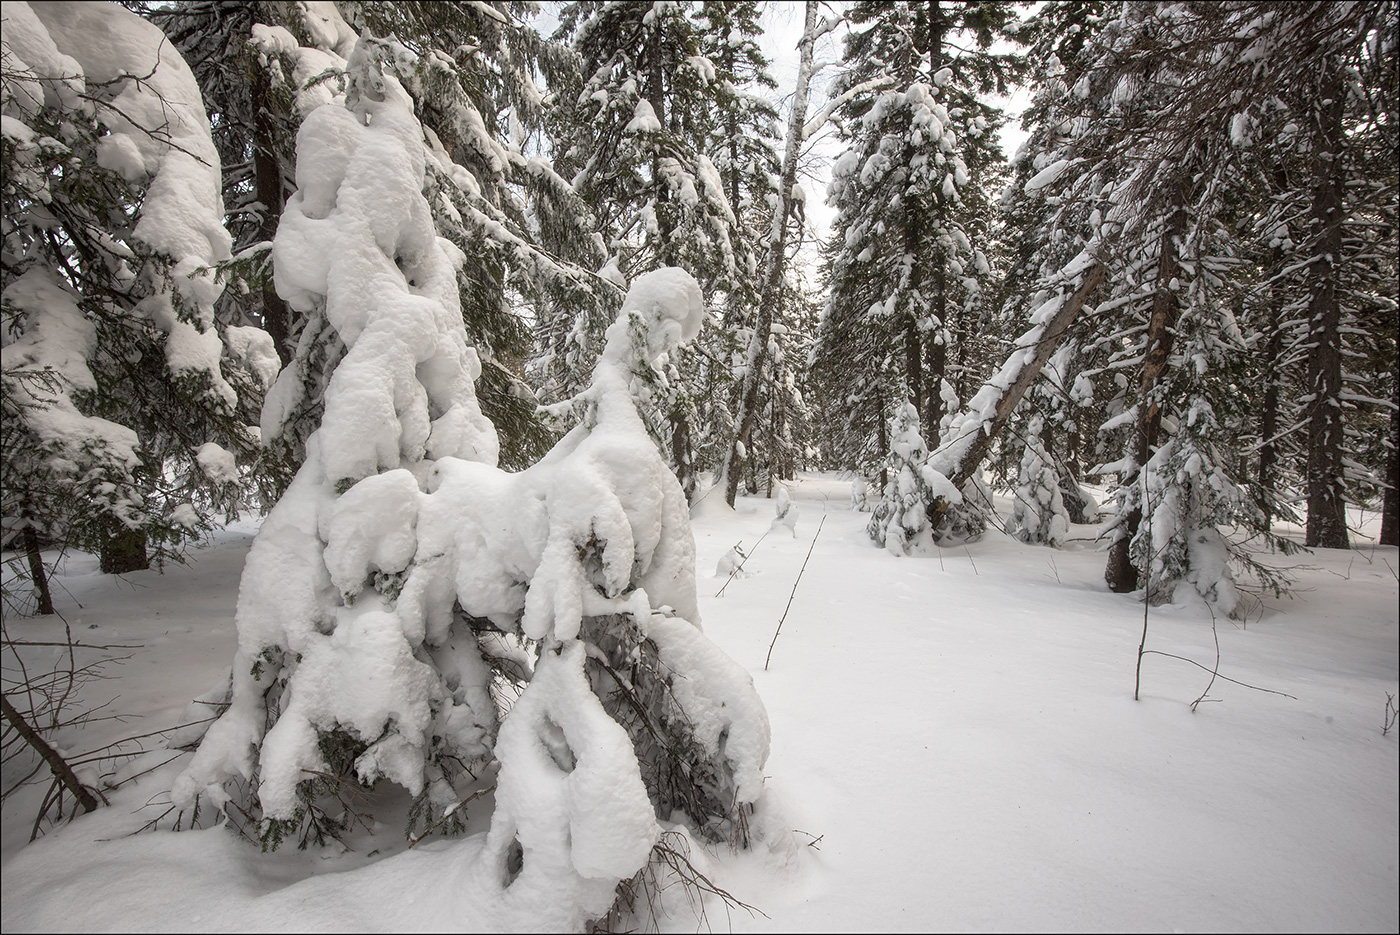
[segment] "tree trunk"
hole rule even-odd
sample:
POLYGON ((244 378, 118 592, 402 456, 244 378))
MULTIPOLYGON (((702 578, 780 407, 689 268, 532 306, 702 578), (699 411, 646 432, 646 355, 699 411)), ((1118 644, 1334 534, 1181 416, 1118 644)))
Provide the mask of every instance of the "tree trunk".
POLYGON ((816 36, 817 4, 810 0, 806 4, 804 33, 800 45, 800 65, 788 129, 778 200, 770 227, 765 268, 757 317, 747 353, 747 365, 736 422, 736 432, 722 466, 726 501, 731 507, 735 503, 739 479, 738 448, 748 446, 758 412, 758 399, 763 371, 768 359, 768 347, 773 317, 780 299, 784 272, 788 221, 792 211, 792 190, 795 183, 806 115, 808 89, 813 69, 813 48, 816 36))
POLYGON ((31 575, 37 597, 37 615, 51 615, 55 613, 47 578, 42 559, 38 537, 32 525, 26 525, 22 533, 24 546, 31 575))
POLYGON ((1397 490, 1400 486, 1400 375, 1392 379, 1392 404, 1389 433, 1390 446, 1387 461, 1385 482, 1386 486, 1383 495, 1382 520, 1379 543, 1383 545, 1400 545, 1400 501, 1397 497, 1397 490))
MULTIPOLYGON (((1275 436, 1278 430, 1278 414, 1280 402, 1279 379, 1279 366, 1283 349, 1283 330, 1281 325, 1282 301, 1278 289, 1271 287, 1269 301, 1269 330, 1264 363, 1264 394, 1260 422, 1260 433, 1263 440, 1260 448, 1258 471, 1259 496, 1258 505, 1264 513, 1266 524, 1273 522, 1276 499, 1276 469, 1278 456, 1275 436)), ((1270 272, 1275 272, 1282 266, 1282 250, 1275 247, 1270 272)))
MULTIPOLYGON (((1093 293, 1104 280, 1105 267, 1096 261, 1083 275, 1079 286, 1044 327, 1035 345, 1036 350, 1031 360, 1025 364, 1008 388, 1001 392, 993 417, 961 453, 949 454, 953 463, 945 473, 954 484, 961 487, 977 472, 995 442, 1005 429, 1016 407, 1059 345, 1070 325, 1093 293)), ((949 439, 948 445, 940 447, 936 453, 942 453, 965 440, 949 439)), ((1011 353, 1020 355, 1024 348, 1016 346, 1011 353)))
POLYGON ((1314 258, 1306 271, 1311 298, 1308 315, 1312 352, 1309 357, 1307 389, 1310 399, 1307 410, 1309 447, 1306 479, 1308 511, 1305 544, 1310 547, 1349 548, 1342 483, 1344 434, 1341 405, 1341 313, 1334 266, 1341 256, 1344 186, 1342 169, 1344 86, 1338 64, 1328 61, 1320 92, 1322 102, 1314 113, 1314 191, 1311 244, 1314 258))
POLYGON ((923 348, 923 343, 918 324, 918 318, 912 305, 905 314, 905 365, 908 402, 915 407, 916 412, 924 413, 923 348))
MULTIPOLYGON (((275 130, 271 113, 273 105, 271 89, 263 68, 254 67, 252 71, 252 93, 256 108, 254 123, 253 165, 257 198, 264 208, 257 238, 267 243, 274 239, 284 206, 284 192, 280 164, 276 154, 275 130)), ((295 353, 290 309, 277 294, 269 277, 261 289, 263 327, 273 339, 280 362, 285 368, 295 353)))
POLYGON ((946 295, 944 270, 940 267, 935 273, 935 302, 934 313, 938 323, 936 329, 929 334, 927 340, 927 397, 924 415, 927 425, 923 428, 926 442, 936 448, 939 442, 940 427, 944 412, 944 402, 941 390, 947 371, 948 349, 946 339, 948 332, 946 325, 946 295))
MULTIPOLYGON (((1172 333, 1179 310, 1176 293, 1168 285, 1178 274, 1178 239, 1185 230, 1186 215, 1184 208, 1177 208, 1169 221, 1161 243, 1155 293, 1146 337, 1134 454, 1136 469, 1121 482, 1125 486, 1137 483, 1156 446, 1160 432, 1162 411, 1159 388, 1164 377, 1172 342, 1172 333)), ((1130 511, 1110 549, 1105 578, 1111 590, 1118 594, 1137 589, 1139 573, 1131 558, 1131 543, 1138 531, 1146 503, 1130 511)))
POLYGON ((86 812, 93 812, 98 806, 96 798, 83 786, 70 766, 15 709, 7 697, 0 696, 0 707, 5 718, 22 738, 45 760, 55 778, 69 790, 83 807, 86 812))
POLYGON ((120 574, 149 569, 149 558, 147 552, 147 536, 144 529, 133 530, 112 519, 101 534, 99 562, 101 572, 108 574, 120 574))

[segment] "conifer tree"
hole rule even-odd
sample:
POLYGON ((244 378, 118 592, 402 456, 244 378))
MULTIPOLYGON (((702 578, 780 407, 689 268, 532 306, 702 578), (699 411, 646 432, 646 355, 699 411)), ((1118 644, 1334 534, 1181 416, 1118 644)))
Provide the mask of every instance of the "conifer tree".
POLYGON ((187 66, 156 28, 114 5, 7 4, 4 37, 5 178, 3 292, 6 431, 17 444, 6 446, 6 539, 26 529, 65 543, 100 551, 104 571, 126 572, 178 554, 179 544, 240 502, 238 462, 252 457, 249 402, 260 394, 271 348, 256 330, 220 330, 213 311, 221 290, 213 268, 229 257, 229 236, 222 224, 218 159, 196 84, 187 66), (109 49, 97 50, 84 40, 95 30, 111 33, 109 49))
MULTIPOLYGON (((1001 158, 992 134, 996 116, 981 95, 1005 85, 1019 67, 1017 58, 989 51, 994 38, 1004 36, 1011 13, 1010 4, 858 3, 848 15, 854 26, 847 42, 844 74, 835 90, 846 102, 848 148, 833 167, 829 200, 839 211, 829 256, 829 296, 814 354, 814 374, 831 407, 846 409, 852 422, 844 434, 883 424, 886 408, 904 396, 919 410, 922 433, 936 436, 943 418, 944 382, 954 375, 947 355, 956 335, 968 332, 965 316, 979 315, 980 278, 990 271, 974 215, 986 216, 988 200, 980 187, 996 184, 992 166, 1001 158), (858 367, 848 366, 865 341, 876 347, 858 367), (955 54, 952 44, 965 35, 973 49, 955 54)), ((871 446, 870 435, 838 441, 837 450, 857 451, 871 446)))
POLYGON ((611 911, 620 883, 643 871, 665 832, 745 845, 768 748, 768 722, 747 674, 700 634, 694 586, 694 546, 684 494, 647 435, 636 404, 659 377, 658 363, 698 332, 705 314, 698 283, 679 269, 654 270, 632 285, 587 389, 578 399, 581 422, 537 464, 514 474, 496 468, 497 438, 472 389, 481 371, 458 309, 460 252, 436 231, 429 203, 432 151, 383 40, 361 37, 346 64, 346 95, 309 113, 298 136, 298 189, 288 201, 272 251, 279 292, 290 305, 320 317, 345 348, 325 384, 320 422, 305 440, 306 460, 261 529, 248 558, 236 619, 240 638, 226 705, 172 791, 181 808, 211 799, 234 822, 255 818, 264 845, 339 837, 355 815, 339 797, 387 779, 413 795, 412 826, 462 830, 467 804, 492 790, 473 767, 498 760, 490 832, 463 872, 462 884, 486 919, 531 917, 547 928, 577 929, 611 911))
MULTIPOLYGON (((564 7, 558 37, 567 38, 581 60, 581 84, 562 88, 556 135, 556 166, 593 210, 596 228, 605 241, 613 274, 622 283, 647 270, 672 265, 690 270, 715 306, 722 309, 749 267, 738 218, 728 196, 725 179, 710 154, 720 131, 714 99, 742 81, 737 74, 720 76, 703 43, 704 12, 688 2, 647 5, 580 2, 564 7)), ((697 470, 698 403, 728 376, 721 370, 704 373, 702 362, 674 359, 648 419, 689 495, 694 491, 697 470)), ((552 331, 597 352, 600 336, 596 321, 553 324, 552 331)), ((733 119, 748 119, 731 107, 733 119)))

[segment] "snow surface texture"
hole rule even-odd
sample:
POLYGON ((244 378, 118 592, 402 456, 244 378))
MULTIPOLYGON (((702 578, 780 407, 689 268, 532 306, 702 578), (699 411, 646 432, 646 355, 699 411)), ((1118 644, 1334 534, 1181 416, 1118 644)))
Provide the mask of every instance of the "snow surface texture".
MULTIPOLYGON (((796 540, 769 534, 773 501, 740 497, 734 511, 711 511, 693 524, 707 634, 755 677, 774 724, 766 803, 781 804, 790 852, 691 850, 707 877, 767 915, 705 907, 714 931, 1012 931, 1393 932, 1400 928, 1400 767, 1395 732, 1380 734, 1385 694, 1397 688, 1397 549, 1371 545, 1379 517, 1350 513, 1359 547, 1271 559, 1299 577, 1294 597, 1254 603, 1247 627, 1219 625, 1222 674, 1297 697, 1264 694, 1217 680, 1207 703, 1189 711, 1210 674, 1165 656, 1144 659, 1142 702, 1132 702, 1133 662, 1142 627, 1142 604, 1106 591, 1094 526, 1074 525, 1065 548, 1051 553, 989 530, 981 540, 932 560, 895 560, 865 536, 866 515, 847 510, 848 478, 801 475, 791 488, 808 532, 796 540), (822 512, 827 518, 766 673, 764 658, 822 512), (719 599, 715 563, 740 539, 752 558, 719 599)), ((25 845, 44 786, 25 788, 4 803, 3 931, 488 931, 500 926, 458 881, 479 854, 485 835, 407 846, 389 811, 374 810, 386 827, 339 847, 265 853, 225 829, 130 834, 165 808, 162 794, 186 757, 108 793, 114 803, 25 845)), ((193 550, 187 566, 133 574, 127 583, 98 573, 95 557, 71 553, 56 577, 59 609, 88 643, 140 643, 132 658, 83 690, 87 707, 121 696, 108 710, 144 717, 124 723, 100 720, 57 738, 71 752, 178 723, 188 701, 225 676, 236 639, 231 607, 256 520, 249 519, 193 550)), ((1177 602, 1152 608, 1147 646, 1212 664, 1215 652, 1209 615, 1199 598, 1182 588, 1177 602)), ((699 921, 683 902, 661 919, 662 931, 695 932, 699 921)), ((159 750, 102 768, 133 776, 170 758, 159 750)), ((32 640, 62 639, 62 621, 20 620, 32 640)), ((54 663, 44 647, 28 647, 26 661, 54 663)), ((105 655, 79 649, 80 664, 105 655)), ((1301 528, 1275 527, 1301 542, 1301 528)), ((1004 518, 1014 501, 997 498, 1004 518)))
POLYGON ((218 367, 223 345, 214 326, 214 303, 222 291, 213 267, 231 256, 231 237, 223 226, 221 167, 194 74, 156 26, 113 3, 6 3, 5 42, 20 59, 19 67, 43 78, 69 80, 45 84, 67 105, 80 109, 93 106, 106 133, 98 143, 97 162, 145 190, 133 238, 172 260, 173 295, 156 280, 140 308, 166 336, 167 363, 173 373, 194 372, 207 377, 215 393, 231 406, 237 398, 218 367))

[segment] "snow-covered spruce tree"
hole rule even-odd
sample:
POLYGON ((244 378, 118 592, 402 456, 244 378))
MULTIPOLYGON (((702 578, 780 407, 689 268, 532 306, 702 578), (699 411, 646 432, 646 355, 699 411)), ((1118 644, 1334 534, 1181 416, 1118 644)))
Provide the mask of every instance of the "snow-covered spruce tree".
MULTIPOLYGON (((833 90, 846 102, 848 148, 833 167, 828 202, 839 210, 830 251, 829 298, 815 350, 814 372, 831 405, 844 398, 847 406, 891 405, 900 386, 919 412, 923 434, 937 434, 943 415, 945 377, 950 377, 948 351, 954 334, 968 330, 960 316, 977 314, 978 278, 990 271, 983 250, 972 242, 976 234, 975 213, 988 199, 967 197, 978 184, 995 184, 989 170, 1000 158, 991 130, 995 113, 980 95, 1005 85, 1017 66, 1014 58, 989 51, 1012 15, 1010 4, 858 3, 848 14, 853 24, 845 52, 846 71, 833 90), (882 353, 872 367, 849 367, 855 348, 849 338, 869 330, 882 353), (959 52, 955 48, 964 36, 973 49, 959 52), (867 383, 878 378, 885 386, 873 393, 867 383)), ((883 423, 885 410, 860 416, 866 426, 883 423)), ((841 448, 864 448, 870 441, 848 440, 841 448)))
MULTIPOLYGON (((576 62, 562 44, 546 40, 520 17, 529 10, 509 3, 467 4, 370 2, 354 7, 354 22, 376 36, 390 36, 382 56, 414 98, 417 113, 435 141, 430 162, 438 195, 430 198, 438 231, 478 261, 459 278, 468 335, 483 357, 483 374, 477 388, 481 406, 501 434, 503 463, 517 468, 536 460, 553 440, 536 417, 536 396, 517 372, 533 353, 530 323, 554 323, 559 309, 592 324, 595 339, 615 314, 623 295, 617 275, 597 275, 609 261, 589 206, 569 181, 556 173, 541 140, 547 115, 543 92, 535 84, 537 69, 551 77, 576 62)), ((557 399, 557 387, 545 381, 543 398, 557 399)), ((577 375, 586 382, 591 356, 577 375)))
POLYGON ((251 454, 248 402, 260 392, 258 353, 269 349, 253 331, 233 334, 227 347, 214 321, 214 305, 222 289, 211 268, 229 257, 229 235, 222 225, 218 160, 194 77, 157 28, 116 5, 12 4, 5 6, 3 40, 5 222, 3 272, 6 411, 21 419, 25 449, 6 449, 8 490, 30 489, 27 510, 57 509, 47 516, 6 513, 6 537, 26 526, 63 542, 101 551, 104 571, 129 571, 178 554, 179 543, 207 523, 212 510, 232 510, 240 500, 236 458, 251 454), (46 453, 21 465, 15 459, 38 450, 46 453), (230 355, 249 352, 242 364, 230 355))
MULTIPOLYGON (((729 202, 724 179, 707 150, 719 134, 713 94, 726 83, 737 85, 738 75, 720 77, 704 50, 693 3, 620 4, 589 1, 564 7, 558 37, 568 39, 581 60, 581 82, 560 89, 561 107, 556 118, 556 166, 590 207, 611 258, 610 267, 625 280, 647 270, 674 264, 690 270, 719 309, 747 271, 738 217, 729 202)), ((672 464, 690 496, 695 486, 699 404, 729 375, 706 360, 674 359, 644 413, 657 438, 671 453, 672 464)), ((572 318, 550 324, 551 333, 591 349, 599 347, 599 335, 572 318)))
POLYGON ((929 451, 919 432, 918 414, 911 403, 905 402, 898 407, 890 427, 891 442, 889 455, 884 466, 888 479, 882 492, 882 499, 873 511, 867 530, 873 541, 897 555, 928 554, 934 547, 934 532, 943 520, 942 512, 947 506, 961 503, 962 495, 943 475, 928 466, 929 451))
POLYGON ((463 767, 499 759, 492 830, 464 874, 484 927, 575 929, 609 911, 616 884, 642 870, 664 831, 659 819, 683 819, 705 837, 746 841, 747 815, 761 790, 769 727, 748 675, 704 638, 695 621, 694 552, 684 495, 645 431, 633 400, 662 357, 698 331, 704 313, 697 284, 680 270, 656 271, 633 285, 581 405, 584 420, 537 465, 516 475, 494 468, 496 438, 473 398, 474 360, 456 306, 456 250, 434 233, 425 197, 426 158, 411 99, 395 77, 380 72, 374 42, 362 39, 349 61, 346 105, 328 104, 308 115, 298 140, 299 191, 290 199, 273 249, 279 289, 292 306, 320 306, 347 346, 327 388, 321 425, 307 440, 308 459, 256 538, 244 574, 237 614, 240 642, 226 711, 208 732, 172 795, 185 808, 204 794, 223 805, 244 780, 265 843, 335 836, 350 819, 324 801, 338 790, 388 779, 417 796, 415 814, 427 824, 466 811, 455 806, 487 785, 463 767), (527 685, 499 723, 492 668, 527 685))
POLYGON ((635 282, 613 327, 584 400, 583 421, 541 463, 518 476, 521 504, 539 504, 540 518, 518 531, 535 568, 523 595, 516 591, 502 609, 516 616, 527 639, 539 641, 540 654, 530 683, 503 722, 495 752, 501 763, 493 824, 471 886, 511 912, 533 912, 538 927, 575 928, 612 905, 615 884, 641 870, 666 821, 678 821, 709 840, 749 845, 748 817, 761 790, 769 740, 767 717, 747 674, 704 637, 696 624, 693 541, 684 493, 646 431, 634 400, 661 358, 698 333, 704 314, 700 290, 691 276, 665 268, 645 275, 635 282))
POLYGON ((1127 366, 1138 366, 1139 383, 1120 382, 1122 409, 1103 429, 1126 433, 1124 457, 1101 468, 1120 474, 1107 577, 1114 590, 1134 590, 1139 569, 1146 570, 1149 600, 1168 599, 1179 581, 1190 581, 1213 606, 1231 615, 1239 612, 1230 565, 1201 543, 1224 544, 1216 528, 1228 524, 1268 538, 1267 521, 1236 478, 1237 459, 1218 445, 1226 417, 1238 413, 1236 381, 1247 345, 1233 310, 1239 305, 1237 274, 1241 264, 1238 238, 1240 162, 1225 120, 1181 124, 1182 134, 1165 132, 1177 111, 1210 97, 1192 86, 1208 63, 1167 60, 1151 51, 1164 43, 1174 47, 1190 38, 1175 7, 1140 5, 1125 9, 1084 47, 1090 62, 1070 92, 1048 102, 1047 132, 1033 141, 1049 150, 1032 154, 1040 169, 1022 185, 1026 197, 1043 198, 1053 208, 1046 231, 1071 231, 1084 245, 1082 266, 1108 265, 1096 307, 1097 333, 1079 340, 1082 353, 1102 355, 1096 367, 1083 368, 1081 376, 1114 377, 1127 366))
POLYGON ((308 13, 306 5, 257 2, 234 4, 205 0, 175 4, 143 5, 142 14, 158 26, 190 65, 211 115, 212 136, 223 166, 223 198, 236 261, 226 265, 224 274, 232 286, 220 297, 219 317, 233 324, 259 324, 272 338, 281 365, 287 364, 295 349, 296 323, 272 286, 268 252, 286 198, 294 189, 294 140, 301 116, 322 102, 311 99, 326 91, 309 87, 315 75, 326 66, 313 60, 291 67, 297 43, 269 41, 269 26, 300 26, 308 13))
POLYGON ((517 372, 530 351, 529 306, 559 304, 610 317, 622 291, 591 273, 606 258, 593 241, 579 200, 541 155, 529 155, 529 138, 542 124, 542 98, 531 73, 556 48, 521 21, 509 4, 358 3, 347 9, 355 26, 345 21, 333 3, 296 4, 189 4, 149 11, 180 42, 212 63, 198 72, 219 119, 219 136, 237 157, 225 182, 240 259, 229 266, 230 277, 245 279, 264 322, 278 334, 283 360, 302 372, 291 383, 305 383, 304 374, 319 373, 324 379, 278 415, 290 425, 268 425, 266 466, 300 464, 305 436, 316 427, 324 382, 343 348, 323 324, 287 307, 272 289, 269 245, 284 195, 273 182, 280 178, 288 195, 294 186, 291 145, 300 120, 314 108, 344 93, 345 58, 362 28, 374 35, 394 37, 381 43, 377 54, 413 96, 416 112, 428 130, 430 201, 437 231, 477 261, 458 273, 460 301, 469 336, 483 359, 478 401, 501 435, 503 461, 518 468, 541 455, 552 438, 535 416, 535 399, 517 372), (231 56, 241 62, 248 77, 232 82, 221 63, 231 56))
POLYGON ((349 815, 328 813, 318 801, 347 776, 370 783, 382 775, 426 797, 438 812, 453 800, 454 771, 489 755, 496 711, 485 689, 490 677, 474 639, 437 619, 429 646, 424 621, 406 616, 396 602, 417 546, 413 530, 420 482, 445 455, 496 463, 496 432, 478 408, 471 384, 480 367, 465 340, 457 299, 456 270, 463 257, 436 235, 423 194, 426 156, 411 101, 395 78, 380 75, 368 46, 357 46, 348 64, 346 105, 326 104, 308 114, 298 136, 297 191, 287 203, 272 251, 278 291, 291 308, 322 319, 345 347, 324 388, 320 427, 305 440, 306 460, 259 532, 245 568, 236 619, 240 635, 228 708, 208 733, 174 793, 183 802, 209 787, 219 805, 229 798, 220 786, 235 777, 256 781, 251 802, 263 821, 258 833, 272 847, 288 836, 319 839, 341 832, 349 815))
POLYGON ((1051 458, 1040 440, 1044 420, 1038 415, 1030 418, 1024 429, 1023 452, 1014 488, 1015 499, 1012 516, 1006 530, 1025 542, 1060 546, 1064 544, 1068 533, 1069 516, 1060 489, 1060 478, 1051 458))
POLYGON ((1396 211, 1394 154, 1397 144, 1395 89, 1400 40, 1400 7, 1393 3, 1349 7, 1312 3, 1278 9, 1249 3, 1202 11, 1183 25, 1195 34, 1194 46, 1214 41, 1230 51, 1217 68, 1204 72, 1205 94, 1231 89, 1218 120, 1230 119, 1231 140, 1241 151, 1269 205, 1253 217, 1258 264, 1264 271, 1270 380, 1275 389, 1259 426, 1260 502, 1277 510, 1277 491, 1297 484, 1307 491, 1307 544, 1333 547, 1347 545, 1345 502, 1363 501, 1385 468, 1384 438, 1388 404, 1388 374, 1394 373, 1396 211), (1292 464, 1307 465, 1300 477, 1289 471, 1292 464))

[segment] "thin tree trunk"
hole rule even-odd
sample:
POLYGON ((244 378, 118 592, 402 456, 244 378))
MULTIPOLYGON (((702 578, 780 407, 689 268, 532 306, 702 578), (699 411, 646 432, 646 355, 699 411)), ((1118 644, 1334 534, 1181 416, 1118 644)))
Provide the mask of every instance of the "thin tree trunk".
POLYGON ((911 307, 907 310, 904 321, 905 361, 906 380, 909 403, 915 407, 916 412, 924 413, 923 348, 923 340, 919 330, 918 319, 911 302, 911 307))
POLYGON ((1383 545, 1400 545, 1400 500, 1397 496, 1397 490, 1400 486, 1400 376, 1392 379, 1392 406, 1389 433, 1390 446, 1388 455, 1385 480, 1387 485, 1383 495, 1382 522, 1379 543, 1383 545))
POLYGON ((1308 313, 1312 352, 1309 358, 1307 389, 1311 399, 1308 405, 1309 447, 1307 470, 1308 513, 1305 542, 1310 547, 1349 548, 1342 483, 1344 432, 1340 405, 1341 385, 1341 314, 1335 270, 1342 248, 1343 183, 1342 170, 1344 84, 1335 62, 1328 62, 1321 89, 1321 103, 1314 115, 1315 186, 1312 213, 1314 256, 1307 273, 1311 298, 1308 313))
POLYGON ((0 695, 0 703, 5 718, 22 738, 42 757, 49 766, 53 774, 74 796, 87 812, 93 812, 98 806, 97 800, 80 782, 72 769, 67 763, 14 708, 7 697, 0 695))
POLYGON ((115 520, 110 520, 101 534, 99 564, 101 572, 108 574, 120 574, 148 569, 147 536, 144 529, 131 529, 115 520))
POLYGON ((806 115, 808 89, 813 69, 813 48, 816 36, 817 3, 807 0, 804 31, 800 46, 800 65, 788 129, 778 200, 770 227, 765 268, 757 318, 748 348, 747 365, 736 423, 736 432, 722 466, 726 502, 733 507, 737 496, 739 448, 748 446, 758 411, 758 400, 763 371, 768 359, 768 347, 773 317, 781 296, 789 218, 792 212, 792 190, 795 183, 806 115))
MULTIPOLYGON (((274 239, 284 206, 284 194, 280 163, 276 157, 273 120, 271 114, 273 104, 271 89, 266 75, 262 68, 253 68, 252 93, 256 108, 254 123, 253 164, 257 197, 264 209, 258 235, 260 241, 270 242, 274 239)), ((263 327, 272 338, 281 363, 285 368, 295 353, 290 309, 277 294, 269 277, 261 290, 263 327)))
POLYGON ((934 313, 939 325, 927 337, 927 398, 924 412, 927 425, 923 428, 926 441, 936 447, 939 441, 940 426, 944 413, 944 402, 941 390, 947 371, 948 346, 944 338, 948 333, 946 326, 946 294, 944 270, 940 267, 934 274, 935 302, 934 313))
MULTIPOLYGON (((1258 481, 1260 493, 1258 505, 1264 513, 1266 523, 1272 523, 1276 499, 1276 469, 1278 457, 1277 444, 1274 438, 1278 430, 1278 415, 1280 402, 1279 381, 1279 367, 1283 346, 1283 330, 1281 325, 1282 301, 1278 289, 1271 287, 1269 301, 1269 331, 1265 354, 1264 393, 1260 422, 1261 445, 1259 454, 1258 481)), ((1275 247, 1271 271, 1276 271, 1281 267, 1282 251, 1275 247)))
MULTIPOLYGON (((1179 309, 1176 293, 1168 285, 1179 273, 1177 239, 1184 233, 1186 217, 1184 208, 1177 208, 1168 223, 1162 238, 1153 304, 1147 332, 1140 387, 1140 401, 1134 453, 1136 469, 1121 482, 1126 486, 1136 483, 1150 458, 1160 434, 1162 409, 1158 389, 1165 374, 1172 342, 1172 335, 1179 309)), ((1136 535, 1143 516, 1143 504, 1129 512, 1110 550, 1104 579, 1115 593, 1131 592, 1138 587, 1139 573, 1131 558, 1131 542, 1136 535)))
POLYGON ((38 597, 37 610, 38 615, 51 615, 55 613, 46 573, 43 564, 39 541, 32 525, 26 525, 22 533, 25 550, 33 584, 38 597))

